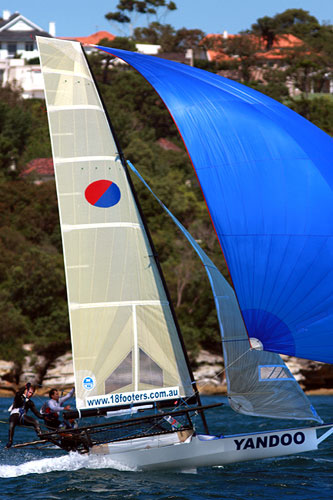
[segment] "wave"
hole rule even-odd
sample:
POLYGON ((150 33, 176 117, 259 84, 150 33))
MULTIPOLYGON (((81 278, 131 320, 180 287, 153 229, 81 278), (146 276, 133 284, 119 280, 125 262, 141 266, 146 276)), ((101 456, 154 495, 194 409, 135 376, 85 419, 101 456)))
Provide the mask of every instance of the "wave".
POLYGON ((81 455, 73 452, 63 456, 54 458, 46 458, 27 462, 17 465, 0 465, 0 478, 10 478, 22 476, 30 474, 42 474, 55 471, 71 471, 85 468, 88 469, 99 469, 110 468, 122 471, 136 471, 134 469, 118 463, 109 456, 81 455))

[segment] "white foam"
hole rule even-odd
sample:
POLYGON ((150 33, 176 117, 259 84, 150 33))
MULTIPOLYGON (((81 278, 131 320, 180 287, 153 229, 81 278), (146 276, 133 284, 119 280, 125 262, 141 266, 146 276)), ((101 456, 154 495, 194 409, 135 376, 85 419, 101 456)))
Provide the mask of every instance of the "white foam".
POLYGON ((85 468, 88 469, 94 469, 111 468, 123 471, 134 471, 135 469, 130 468, 113 460, 110 456, 82 455, 78 453, 68 453, 70 454, 54 458, 48 458, 26 462, 19 465, 0 465, 0 478, 9 478, 22 476, 30 474, 42 474, 55 471, 71 471, 85 468))

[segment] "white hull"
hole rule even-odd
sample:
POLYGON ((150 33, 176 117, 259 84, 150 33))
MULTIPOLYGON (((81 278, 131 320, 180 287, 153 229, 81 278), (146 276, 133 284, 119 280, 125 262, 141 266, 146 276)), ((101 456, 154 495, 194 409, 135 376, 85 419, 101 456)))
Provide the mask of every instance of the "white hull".
MULTIPOLYGON (((141 438, 122 442, 99 445, 92 448, 91 453, 111 455, 113 460, 119 464, 137 470, 175 469, 181 471, 192 470, 198 467, 221 465, 301 453, 317 449, 319 444, 324 438, 317 438, 317 430, 321 427, 310 427, 297 429, 248 434, 234 435, 219 438, 212 436, 198 435, 189 437, 184 441, 179 440, 176 433, 160 436, 141 438)), ((333 428, 325 433, 325 438, 332 433, 333 428)))

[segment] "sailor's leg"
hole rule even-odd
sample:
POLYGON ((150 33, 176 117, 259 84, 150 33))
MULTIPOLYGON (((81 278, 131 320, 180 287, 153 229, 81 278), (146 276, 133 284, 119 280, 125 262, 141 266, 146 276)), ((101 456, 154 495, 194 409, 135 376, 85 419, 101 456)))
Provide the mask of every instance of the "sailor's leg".
POLYGON ((9 432, 8 443, 6 444, 6 448, 10 448, 12 445, 15 427, 19 424, 19 418, 20 420, 19 414, 13 414, 10 416, 9 423, 9 432))
POLYGON ((38 436, 41 434, 41 430, 39 422, 35 419, 29 416, 25 415, 24 416, 22 419, 22 425, 29 426, 33 426, 38 436))

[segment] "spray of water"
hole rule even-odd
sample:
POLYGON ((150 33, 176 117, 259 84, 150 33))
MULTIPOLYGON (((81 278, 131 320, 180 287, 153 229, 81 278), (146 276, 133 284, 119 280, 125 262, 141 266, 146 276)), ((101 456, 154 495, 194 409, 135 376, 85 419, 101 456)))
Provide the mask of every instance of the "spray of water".
POLYGON ((133 471, 136 469, 132 469, 116 462, 109 456, 83 455, 76 453, 70 453, 70 454, 54 458, 46 458, 39 460, 30 461, 17 465, 0 465, 0 478, 10 478, 22 476, 30 474, 42 474, 55 471, 71 471, 85 468, 88 469, 97 469, 110 468, 122 471, 133 471))

